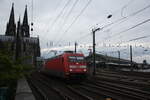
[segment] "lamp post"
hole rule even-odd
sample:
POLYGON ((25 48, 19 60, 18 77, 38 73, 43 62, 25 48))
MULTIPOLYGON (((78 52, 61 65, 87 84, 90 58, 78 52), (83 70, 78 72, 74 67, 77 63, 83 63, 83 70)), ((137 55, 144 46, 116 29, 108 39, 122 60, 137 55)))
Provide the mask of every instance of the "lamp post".
MULTIPOLYGON (((93 75, 97 74, 96 73, 96 68, 95 55, 95 44, 96 46, 95 41, 95 32, 100 30, 100 28, 95 28, 97 29, 92 29, 93 37, 93 75)), ((108 19, 112 17, 112 15, 108 15, 107 17, 108 19)))
POLYGON ((95 57, 95 44, 96 46, 95 41, 95 32, 100 30, 100 28, 96 28, 98 29, 92 29, 93 37, 93 75, 97 74, 94 72, 96 72, 96 68, 95 57))
POLYGON ((120 51, 118 51, 118 59, 119 63, 118 63, 120 67, 120 51))

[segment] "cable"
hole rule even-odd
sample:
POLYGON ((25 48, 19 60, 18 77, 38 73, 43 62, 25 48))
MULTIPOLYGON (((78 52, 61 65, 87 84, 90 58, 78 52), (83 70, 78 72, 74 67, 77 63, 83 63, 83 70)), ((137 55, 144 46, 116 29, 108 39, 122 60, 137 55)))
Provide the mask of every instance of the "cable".
MULTIPOLYGON (((147 6, 139 10, 138 11, 131 14, 125 17, 115 21, 111 23, 106 25, 103 27, 102 28, 102 29, 112 25, 124 19, 128 19, 127 18, 135 15, 141 12, 150 7, 150 5, 147 6)), ((59 43, 58 41, 57 45, 59 43)), ((138 24, 138 26, 139 26, 139 25, 138 24)))
POLYGON ((122 7, 121 12, 121 16, 124 17, 123 14, 124 9, 128 7, 126 6, 128 6, 135 0, 130 0, 126 5, 122 7))
POLYGON ((68 0, 58 15, 54 20, 49 28, 48 28, 47 32, 52 29, 54 25, 60 17, 65 9, 69 4, 71 0, 68 0))
POLYGON ((130 42, 143 39, 148 38, 150 37, 150 35, 146 35, 146 36, 137 37, 126 41, 122 41, 119 43, 117 44, 120 44, 130 42))
MULTIPOLYGON (((67 33, 70 28, 71 30, 71 28, 73 25, 82 14, 86 9, 91 2, 93 0, 89 0, 88 2, 81 11, 78 15, 77 17, 76 15, 76 17, 70 25, 61 36, 61 37, 66 33, 67 33)), ((60 38, 56 44, 56 45, 60 42, 61 38, 60 38)))
MULTIPOLYGON (((119 21, 120 23, 125 22, 121 20, 123 20, 136 15, 147 9, 150 8, 150 5, 147 6, 125 17, 121 18, 109 24, 104 25, 103 27, 101 27, 101 30, 103 30, 105 28, 109 27, 109 26, 113 25, 119 22, 119 21), (121 22, 120 21, 121 21, 121 22)), ((88 36, 88 34, 84 36, 88 36)), ((116 27, 116 26, 115 26, 116 27)))
MULTIPOLYGON (((112 13, 111 15, 115 15, 117 13, 121 11, 118 10, 122 10, 126 5, 126 7, 130 5, 132 3, 133 3, 134 0, 129 1, 127 4, 126 4, 112 13)), ((103 22, 97 22, 99 23, 95 23, 97 24, 101 24, 103 22)), ((92 25, 91 27, 95 26, 96 25, 92 25)), ((123 12, 121 12, 121 13, 122 13, 123 12)))
POLYGON ((101 29, 108 27, 114 24, 118 23, 118 22, 128 18, 134 16, 143 11, 149 8, 150 8, 150 5, 149 5, 145 7, 127 16, 119 19, 113 22, 102 27, 101 29))
POLYGON ((62 27, 62 29, 64 25, 65 26, 68 16, 69 17, 77 3, 78 3, 79 0, 76 0, 70 10, 66 16, 64 20, 64 22, 62 27))
MULTIPOLYGON (((118 36, 117 35, 128 31, 141 25, 145 23, 150 21, 150 19, 148 19, 140 23, 133 26, 132 27, 122 31, 116 34, 114 34, 114 36, 118 36)), ((141 38, 145 38, 145 36, 143 37, 139 37, 141 38)), ((111 37, 112 37, 112 36, 111 35, 111 37)), ((130 41, 131 41, 131 40, 130 39, 130 41)))
MULTIPOLYGON (((148 19, 140 23, 135 25, 130 28, 128 28, 129 29, 124 30, 116 34, 115 34, 115 37, 117 34, 120 34, 126 32, 134 28, 138 27, 139 26, 145 23, 150 21, 150 19, 148 19)), ((136 40, 141 38, 146 38, 146 36, 141 37, 133 39, 132 40, 136 40)), ((149 34, 148 36, 150 36, 149 34)), ((112 36, 111 36, 112 37, 112 36)), ((131 40, 130 41, 131 41, 131 40)))
MULTIPOLYGON (((60 0, 56 5, 56 6, 54 9, 55 14, 56 12, 63 0, 60 0)), ((42 33, 43 31, 44 39, 45 37, 46 39, 45 34, 49 29, 49 26, 48 29, 43 28, 42 33)), ((48 26, 52 17, 52 15, 46 23, 45 23, 44 27, 48 26)))
MULTIPOLYGON (((79 0, 76 0, 69 11, 64 20, 62 25, 59 29, 58 33, 61 31, 66 24, 67 21, 70 15, 75 7, 79 0)), ((55 40, 55 39, 54 38, 54 40, 55 40)))
POLYGON ((142 39, 150 37, 150 35, 146 35, 148 36, 144 36, 136 38, 130 40, 128 41, 133 41, 142 39))
POLYGON ((111 38, 119 35, 123 33, 133 29, 137 27, 150 21, 150 19, 148 19, 144 21, 133 26, 129 28, 115 34, 110 37, 111 38))

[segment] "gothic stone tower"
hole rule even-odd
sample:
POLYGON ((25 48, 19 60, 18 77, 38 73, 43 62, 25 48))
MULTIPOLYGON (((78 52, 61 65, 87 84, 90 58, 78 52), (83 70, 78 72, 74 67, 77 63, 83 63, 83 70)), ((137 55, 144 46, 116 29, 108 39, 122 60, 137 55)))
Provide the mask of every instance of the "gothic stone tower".
POLYGON ((16 34, 16 26, 15 22, 14 9, 14 4, 13 2, 11 11, 9 21, 7 24, 5 35, 8 36, 15 36, 16 34))
MULTIPOLYGON (((29 64, 35 64, 36 58, 36 57, 40 56, 40 47, 39 38, 37 37, 30 37, 30 30, 28 20, 27 5, 25 8, 24 16, 23 19, 22 23, 19 17, 19 22, 18 20, 17 24, 15 23, 14 4, 12 4, 12 6, 9 20, 7 24, 6 31, 4 36, 0 36, 1 37, 5 38, 6 40, 2 42, 6 44, 9 42, 9 45, 7 45, 1 46, 1 48, 5 46, 7 48, 13 47, 12 48, 11 50, 13 54, 13 59, 16 60, 22 58, 28 58, 22 62, 24 63, 29 64)), ((0 44, 2 44, 1 41, 1 39, 4 40, 4 39, 0 38, 0 44)))
POLYGON ((25 37, 30 37, 29 29, 28 20, 27 10, 27 6, 26 4, 25 13, 24 11, 24 16, 22 26, 22 36, 25 37))

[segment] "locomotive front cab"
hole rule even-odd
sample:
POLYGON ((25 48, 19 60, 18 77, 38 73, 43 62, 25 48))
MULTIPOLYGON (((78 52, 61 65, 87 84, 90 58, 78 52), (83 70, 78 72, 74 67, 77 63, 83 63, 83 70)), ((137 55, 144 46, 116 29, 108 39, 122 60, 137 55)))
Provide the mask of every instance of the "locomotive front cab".
POLYGON ((69 73, 73 75, 73 74, 76 75, 82 75, 87 73, 87 67, 86 63, 84 59, 84 56, 82 55, 72 55, 68 56, 68 69, 69 73))

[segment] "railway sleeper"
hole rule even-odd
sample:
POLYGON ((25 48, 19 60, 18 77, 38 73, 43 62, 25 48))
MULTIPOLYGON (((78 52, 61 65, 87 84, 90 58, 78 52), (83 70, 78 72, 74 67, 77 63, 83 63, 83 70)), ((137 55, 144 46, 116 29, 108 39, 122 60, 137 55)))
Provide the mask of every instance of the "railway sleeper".
MULTIPOLYGON (((124 99, 121 99, 120 96, 117 96, 117 95, 112 95, 112 93, 107 93, 103 91, 100 91, 100 90, 90 89, 89 87, 86 87, 86 86, 79 86, 79 88, 81 88, 89 92, 91 92, 91 93, 97 94, 97 95, 103 95, 104 97, 106 97, 106 98, 111 98, 111 100, 117 100, 119 98, 119 100, 124 100, 124 99)), ((126 100, 126 99, 125 100, 126 100)))
POLYGON ((107 82, 97 81, 97 83, 93 83, 98 86, 100 84, 106 84, 113 87, 125 89, 129 91, 137 92, 141 94, 142 94, 146 95, 144 96, 150 99, 149 95, 150 97, 150 93, 148 92, 137 89, 136 89, 129 87, 125 87, 120 85, 107 82))
POLYGON ((49 85, 46 80, 45 83, 43 79, 38 79, 41 83, 42 81, 42 85, 43 84, 50 88, 60 96, 64 99, 62 100, 75 100, 73 98, 67 95, 57 88, 55 88, 51 86, 50 87, 50 83, 49 85))
POLYGON ((88 100, 92 100, 94 99, 84 94, 77 90, 76 90, 70 86, 67 86, 68 89, 77 94, 88 100))
POLYGON ((65 100, 74 100, 74 99, 67 95, 63 93, 63 92, 56 88, 53 88, 53 90, 54 90, 65 100))
POLYGON ((34 80, 30 79, 29 78, 29 82, 31 83, 31 87, 32 85, 34 89, 42 96, 44 100, 48 100, 48 98, 45 94, 36 84, 37 83, 32 81, 34 80))
POLYGON ((110 87, 107 85, 102 85, 104 84, 97 86, 90 84, 86 84, 88 83, 84 84, 82 85, 84 85, 92 88, 105 90, 106 91, 111 92, 117 94, 121 94, 119 95, 130 97, 128 98, 133 98, 139 100, 146 100, 149 99, 145 97, 137 94, 135 93, 129 92, 131 91, 122 90, 118 88, 110 87))

